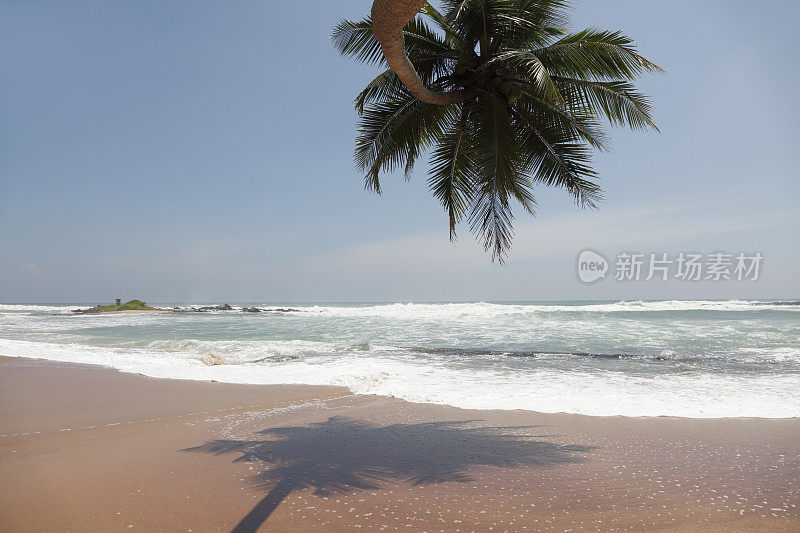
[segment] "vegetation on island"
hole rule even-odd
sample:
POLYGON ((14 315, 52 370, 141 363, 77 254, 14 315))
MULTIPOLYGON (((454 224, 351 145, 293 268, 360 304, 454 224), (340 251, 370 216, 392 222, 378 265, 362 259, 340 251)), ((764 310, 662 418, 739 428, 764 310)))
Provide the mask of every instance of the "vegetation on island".
POLYGON ((151 307, 141 300, 134 299, 122 304, 102 305, 97 305, 88 309, 77 309, 72 312, 84 314, 105 313, 129 311, 157 311, 160 309, 151 307))
POLYGON ((103 305, 99 306, 101 311, 105 312, 120 311, 130 311, 134 310, 138 311, 151 310, 155 310, 155 308, 146 305, 146 303, 140 300, 134 299, 119 305, 103 305))
POLYGON ((575 32, 567 29, 570 0, 441 0, 442 11, 423 0, 373 0, 372 16, 359 21, 342 20, 332 31, 333 44, 341 54, 385 69, 358 94, 354 104, 360 117, 354 158, 365 175, 367 189, 380 193, 380 173, 403 169, 407 177, 420 156, 431 150, 429 188, 448 214, 451 240, 460 221, 465 220, 495 260, 504 261, 512 240, 513 202, 532 214, 536 206, 534 189, 542 186, 564 188, 583 207, 595 207, 602 196, 597 174, 591 165, 592 150, 607 150, 608 140, 602 122, 637 130, 656 129, 649 100, 632 83, 643 74, 662 70, 637 52, 634 40, 622 33, 591 28, 575 32))

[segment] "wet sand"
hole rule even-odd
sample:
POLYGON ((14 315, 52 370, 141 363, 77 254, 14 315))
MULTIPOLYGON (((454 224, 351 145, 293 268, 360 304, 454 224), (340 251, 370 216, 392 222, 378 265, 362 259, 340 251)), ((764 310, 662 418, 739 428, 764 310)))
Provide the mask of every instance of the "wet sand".
POLYGON ((518 411, 473 411, 372 396, 354 396, 341 387, 255 386, 154 379, 97 367, 4 357, 0 361, 0 531, 232 531, 350 531, 367 529, 413 531, 645 531, 799 531, 800 521, 800 419, 754 419, 603 418, 518 411))

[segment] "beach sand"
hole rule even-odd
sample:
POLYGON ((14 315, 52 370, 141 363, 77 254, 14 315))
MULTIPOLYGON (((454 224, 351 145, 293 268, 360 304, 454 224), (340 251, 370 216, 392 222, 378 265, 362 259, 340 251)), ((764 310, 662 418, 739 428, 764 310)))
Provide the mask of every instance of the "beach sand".
POLYGON ((256 531, 350 531, 367 529, 413 531, 578 531, 582 530, 755 531, 800 531, 800 419, 707 419, 596 417, 516 411, 473 411, 372 396, 353 396, 344 388, 300 386, 255 386, 153 379, 104 368, 4 357, 0 361, 0 529, 4 531, 256 531))

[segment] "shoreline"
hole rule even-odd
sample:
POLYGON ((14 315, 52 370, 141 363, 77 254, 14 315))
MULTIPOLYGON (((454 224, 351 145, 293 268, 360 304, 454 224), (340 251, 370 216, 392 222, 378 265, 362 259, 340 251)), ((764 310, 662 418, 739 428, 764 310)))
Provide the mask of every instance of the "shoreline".
MULTIPOLYGON (((685 416, 666 414, 653 415, 603 414, 591 414, 563 411, 543 411, 515 407, 511 408, 478 408, 464 407, 443 402, 417 401, 389 395, 356 392, 342 385, 324 384, 313 384, 298 382, 272 383, 251 383, 209 378, 192 378, 145 374, 138 370, 130 370, 100 363, 67 361, 29 355, 21 356, 16 356, 0 353, 0 362, 4 359, 16 359, 36 361, 47 361, 56 364, 72 365, 111 370, 123 374, 139 376, 149 379, 193 383, 222 383, 228 385, 250 387, 279 387, 283 386, 300 387, 327 387, 335 389, 340 388, 355 396, 375 397, 393 399, 419 405, 435 406, 465 410, 531 413, 538 415, 581 416, 603 420, 619 418, 632 420, 643 419, 708 420, 789 420, 800 421, 800 416, 706 416, 685 416)), ((219 365, 209 363, 211 368, 219 365)))
POLYGON ((144 377, 99 366, 10 357, 0 359, 0 510, 6 531, 69 529, 119 530, 123 529, 225 531, 240 524, 280 531, 387 529, 464 531, 479 530, 559 530, 584 528, 689 531, 791 531, 800 528, 800 419, 699 419, 668 417, 600 417, 520 411, 477 411, 432 404, 415 404, 388 397, 356 396, 344 388, 300 385, 245 385, 144 377))

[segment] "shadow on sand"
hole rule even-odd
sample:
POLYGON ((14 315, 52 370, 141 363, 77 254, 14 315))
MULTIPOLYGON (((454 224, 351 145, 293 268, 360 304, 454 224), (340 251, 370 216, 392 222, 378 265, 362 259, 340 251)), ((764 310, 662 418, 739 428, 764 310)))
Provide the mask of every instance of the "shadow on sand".
POLYGON ((257 475, 257 481, 268 493, 232 531, 239 533, 256 531, 284 499, 295 489, 313 488, 316 495, 380 489, 381 483, 392 480, 402 480, 418 485, 443 482, 468 482, 472 480, 464 471, 471 466, 517 467, 543 466, 579 462, 592 447, 577 445, 559 445, 543 441, 541 436, 519 435, 532 427, 469 427, 473 421, 447 421, 412 424, 396 424, 380 427, 345 417, 332 417, 326 421, 298 427, 276 427, 257 432, 258 438, 251 440, 216 440, 181 451, 211 453, 216 455, 239 454, 235 461, 260 462, 272 467, 257 475))

